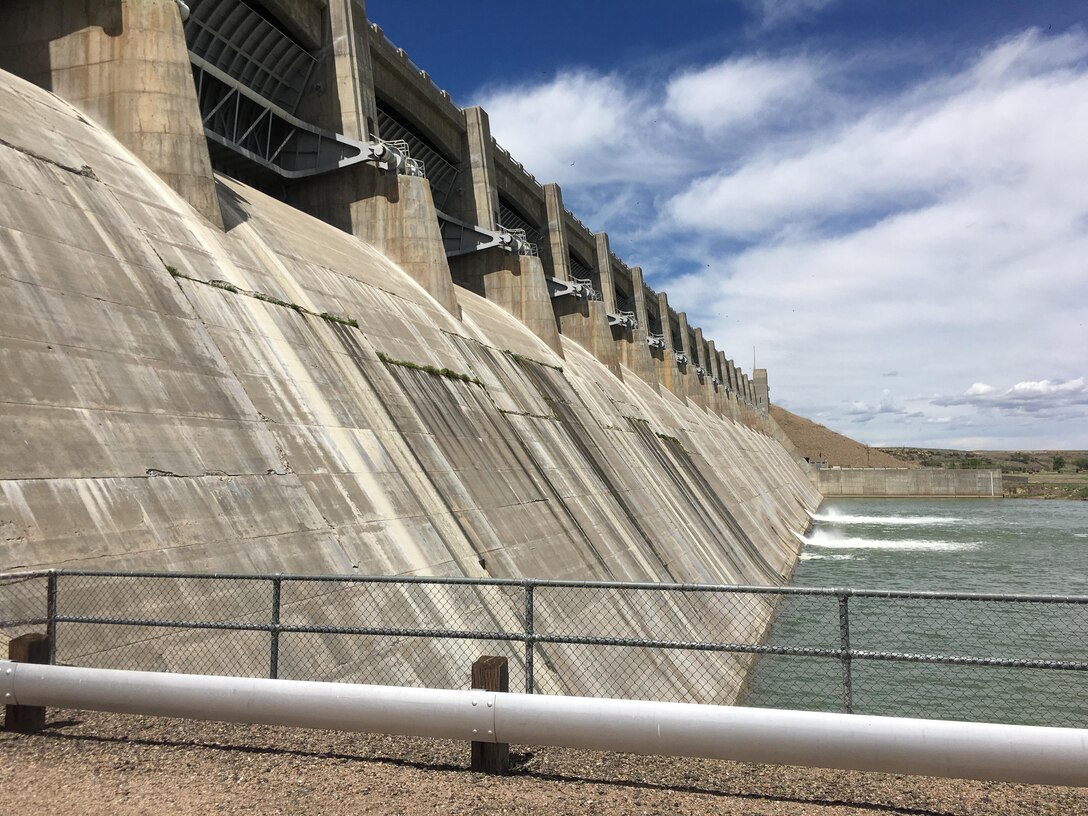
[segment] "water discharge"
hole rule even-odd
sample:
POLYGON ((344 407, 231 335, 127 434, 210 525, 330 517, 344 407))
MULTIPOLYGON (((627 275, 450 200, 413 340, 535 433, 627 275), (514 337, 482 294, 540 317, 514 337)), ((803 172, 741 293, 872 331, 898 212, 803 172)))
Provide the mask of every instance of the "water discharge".
POLYGON ((831 509, 823 513, 811 514, 811 518, 816 522, 821 522, 827 524, 846 525, 867 524, 883 526, 906 526, 923 525, 928 526, 966 523, 965 519, 952 516, 937 516, 889 515, 885 516, 865 515, 847 515, 836 509, 831 509))
MULTIPOLYGON (((1088 502, 1021 500, 852 500, 827 501, 813 517, 793 578, 794 586, 970 593, 1088 596, 1088 502)), ((912 601, 853 596, 848 599, 848 642, 853 649, 916 654, 1088 662, 1088 603, 1057 604, 1021 602, 1001 605, 957 600, 912 601)), ((1088 727, 1088 672, 1023 666, 1015 668, 855 659, 850 664, 852 710, 860 713, 1088 727)), ((819 660, 805 656, 765 656, 757 663, 748 705, 843 710, 843 667, 837 659, 819 660)), ((783 600, 768 640, 771 645, 832 649, 841 647, 842 610, 833 596, 783 600)))
POLYGON ((851 499, 828 501, 813 516, 814 526, 807 536, 793 583, 800 586, 848 586, 871 589, 920 590, 1034 594, 1088 594, 1088 549, 1083 542, 1088 533, 1088 502, 1023 500, 889 499, 851 499), (849 559, 820 558, 834 553, 854 555, 849 559))
POLYGON ((807 547, 830 549, 861 550, 918 551, 958 551, 978 549, 980 544, 976 542, 962 542, 922 539, 892 539, 861 537, 844 537, 833 531, 815 530, 806 540, 807 547))

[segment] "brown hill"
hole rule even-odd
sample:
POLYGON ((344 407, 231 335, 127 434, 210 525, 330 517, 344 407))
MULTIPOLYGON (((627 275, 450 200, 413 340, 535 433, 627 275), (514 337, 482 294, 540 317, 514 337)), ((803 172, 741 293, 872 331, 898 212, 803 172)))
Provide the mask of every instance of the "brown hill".
POLYGON ((792 413, 776 405, 771 405, 771 415, 802 455, 811 463, 824 462, 829 466, 850 467, 882 467, 911 468, 918 467, 918 463, 902 461, 880 450, 862 444, 803 417, 792 413))

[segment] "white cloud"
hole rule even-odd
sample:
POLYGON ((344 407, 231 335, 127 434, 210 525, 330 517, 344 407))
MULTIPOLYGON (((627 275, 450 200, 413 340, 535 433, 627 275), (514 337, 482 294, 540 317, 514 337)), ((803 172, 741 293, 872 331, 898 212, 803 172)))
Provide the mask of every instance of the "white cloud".
POLYGON ((753 127, 762 120, 794 107, 799 100, 809 97, 816 91, 820 68, 811 61, 798 58, 774 59, 755 57, 739 57, 708 67, 680 74, 670 80, 666 88, 665 110, 683 124, 697 126, 709 135, 716 135, 731 127, 753 127))
POLYGON ((934 404, 944 406, 966 405, 976 407, 987 412, 991 412, 1059 417, 1088 417, 1088 386, 1083 376, 1074 379, 1059 381, 1046 380, 1021 382, 1004 391, 987 386, 983 390, 974 385, 958 396, 940 397, 933 400, 934 404))
POLYGON ((1054 183, 1071 170, 1088 172, 1088 153, 1067 135, 1088 126, 1088 102, 1083 74, 1065 70, 1085 55, 1085 41, 1070 37, 1049 42, 1033 30, 990 51, 968 74, 933 82, 858 119, 817 135, 813 143, 794 153, 763 152, 736 169, 694 179, 689 188, 673 198, 667 209, 679 225, 746 238, 772 235, 790 227, 818 228, 837 216, 865 218, 907 205, 917 206, 989 188, 1020 189, 1035 199, 1050 196, 1054 183))
POLYGON ((733 359, 748 360, 755 345, 760 365, 770 368, 772 398, 843 431, 917 444, 955 444, 956 440, 1006 440, 1004 447, 1088 447, 1080 404, 1064 390, 1059 411, 1027 409, 1045 401, 1030 388, 992 386, 1044 367, 1054 384, 1075 382, 1085 374, 1083 348, 1088 347, 1088 186, 1088 144, 1079 135, 1088 131, 1088 34, 1051 37, 1030 30, 985 49, 963 67, 924 79, 891 95, 866 87, 857 74, 866 62, 845 56, 739 53, 708 67, 683 69, 661 78, 569 72, 544 85, 494 90, 484 98, 496 137, 542 179, 562 182, 567 204, 593 229, 609 229, 616 252, 635 265, 733 359), (894 371, 897 393, 920 395, 898 402, 865 396, 894 371))
POLYGON ((862 401, 855 401, 843 412, 853 424, 866 424, 871 422, 882 415, 899 419, 906 418, 911 419, 924 418, 924 413, 917 411, 911 411, 897 404, 890 390, 884 388, 878 402, 874 404, 862 401))
MULTIPOLYGON (((647 137, 655 130, 652 102, 616 76, 602 75, 587 71, 562 72, 552 80, 542 84, 491 89, 474 102, 487 110, 495 139, 539 178, 560 183, 598 184, 629 179, 641 169, 643 173, 665 172, 661 167, 673 161, 667 153, 656 156, 654 146, 647 137)), ((667 126, 663 121, 659 130, 663 132, 667 126)))

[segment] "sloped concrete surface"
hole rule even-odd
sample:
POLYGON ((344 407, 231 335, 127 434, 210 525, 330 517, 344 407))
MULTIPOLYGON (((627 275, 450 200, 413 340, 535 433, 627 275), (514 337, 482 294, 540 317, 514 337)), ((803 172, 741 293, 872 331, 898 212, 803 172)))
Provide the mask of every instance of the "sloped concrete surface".
MULTIPOLYGON (((820 497, 784 448, 769 436, 703 410, 622 370, 622 381, 587 350, 562 337, 563 359, 504 309, 458 288, 461 322, 389 259, 359 240, 227 178, 216 179, 226 233, 211 225, 105 132, 53 95, 0 73, 0 496, 0 569, 68 567, 366 574, 490 575, 693 582, 782 583, 795 564, 797 541, 820 497)), ((441 663, 441 646, 404 643, 367 658, 397 667, 441 663)), ((636 689, 638 672, 683 671, 683 658, 657 655, 616 680, 616 695, 636 689)), ((336 620, 348 602, 331 594, 293 600, 310 620, 336 620)), ((730 700, 742 678, 745 663, 722 656, 717 688, 692 694, 730 700)), ((576 657, 557 648, 549 665, 560 688, 579 693, 576 657)), ((182 636, 157 632, 148 649, 167 670, 182 636)), ((697 627, 700 609, 694 602, 671 613, 697 627)), ((337 659, 328 643, 333 676, 351 676, 351 662, 337 659)), ((771 615, 768 610, 738 635, 757 636, 771 615)), ((644 613, 633 607, 618 613, 636 619, 644 613)), ((254 644, 254 666, 268 660, 254 644)))

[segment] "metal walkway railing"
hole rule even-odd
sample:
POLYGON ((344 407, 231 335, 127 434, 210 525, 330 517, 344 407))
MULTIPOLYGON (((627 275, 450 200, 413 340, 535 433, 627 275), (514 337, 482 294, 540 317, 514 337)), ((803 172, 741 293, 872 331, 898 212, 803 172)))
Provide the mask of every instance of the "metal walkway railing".
POLYGON ((529 692, 718 703, 739 701, 753 706, 1078 727, 1088 726, 1088 597, 868 591, 863 590, 490 579, 94 572, 62 571, 0 575, 0 632, 8 636, 46 629, 58 663, 116 668, 456 688, 464 686, 465 668, 483 652, 509 658, 512 684, 529 692))

